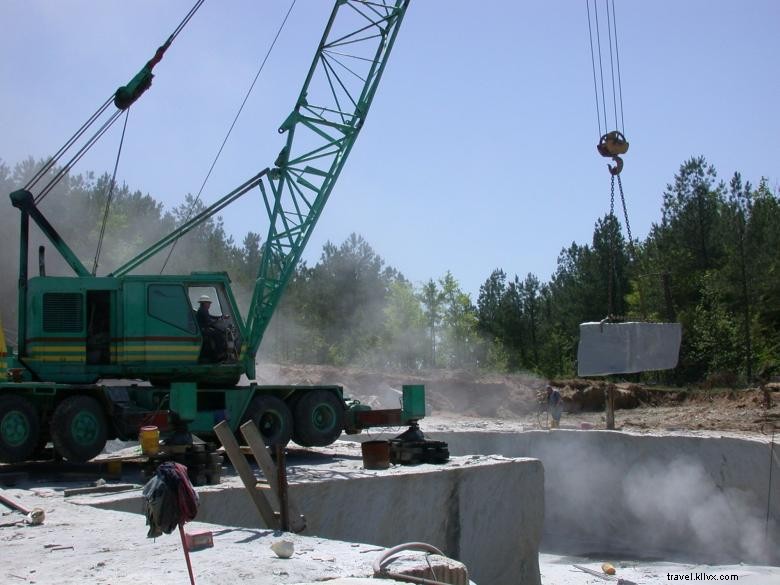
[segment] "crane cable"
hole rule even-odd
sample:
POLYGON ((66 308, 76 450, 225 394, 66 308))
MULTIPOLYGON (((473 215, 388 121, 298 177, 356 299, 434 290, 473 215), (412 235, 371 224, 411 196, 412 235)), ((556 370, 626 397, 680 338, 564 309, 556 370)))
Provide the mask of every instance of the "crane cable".
POLYGON ((65 154, 107 110, 112 102, 118 107, 110 116, 63 167, 58 170, 52 178, 33 200, 37 206, 70 171, 75 165, 108 130, 122 114, 151 84, 151 70, 162 58, 165 52, 201 6, 205 0, 198 0, 163 44, 156 51, 154 56, 146 64, 144 69, 148 71, 148 84, 136 95, 121 108, 118 102, 118 94, 121 89, 111 95, 66 142, 33 176, 23 189, 29 191, 48 174, 65 154))
MULTIPOLYGON (((607 118, 607 110, 604 67, 604 59, 601 40, 601 24, 599 18, 598 0, 593 0, 593 7, 591 12, 591 0, 586 0, 591 59, 599 137, 609 132, 610 122, 607 118), (595 50, 598 55, 598 73, 596 65, 596 54, 594 50, 594 21, 595 23, 595 50), (604 123, 603 131, 601 125, 602 115, 604 123), (593 19, 590 18, 593 11, 593 19)), ((603 0, 606 10, 609 51, 612 103, 614 115, 614 128, 625 134, 622 86, 617 34, 617 27, 615 15, 614 0, 603 0), (614 78, 617 74, 617 84, 614 78)))
MULTIPOLYGON (((121 111, 117 109, 100 127, 64 166, 59 169, 51 180, 46 185, 34 199, 36 205, 40 203, 52 190, 70 171, 75 165, 108 130, 121 115, 121 111)), ((34 186, 58 161, 64 152, 56 158, 52 158, 44 167, 46 170, 42 173, 24 189, 28 190, 34 186)), ((93 121, 84 126, 79 135, 83 133, 93 121)), ((74 135, 70 142, 73 144, 79 138, 74 135)), ((95 113, 99 116, 106 107, 100 109, 95 113)), ((112 102, 113 96, 108 101, 106 106, 112 102)), ((69 145, 66 150, 70 148, 69 145)))
MULTIPOLYGON (((260 65, 258 70, 245 95, 232 122, 204 179, 196 196, 191 205, 183 224, 187 223, 195 211, 197 203, 199 202, 203 191, 210 176, 217 163, 228 140, 241 114, 276 43, 295 5, 297 0, 293 0, 267 52, 260 65)), ((177 236, 171 245, 165 260, 161 268, 159 273, 162 274, 167 266, 181 236, 177 236)))
MULTIPOLYGON (((638 261, 631 230, 627 207, 620 174, 623 168, 623 161, 620 155, 625 154, 628 150, 629 145, 625 138, 624 113, 616 18, 615 13, 614 0, 604 0, 607 24, 607 39, 609 47, 609 77, 612 99, 613 120, 608 121, 607 94, 605 87, 604 59, 601 40, 601 24, 599 18, 599 0, 594 0, 591 12, 591 0, 586 0, 591 59, 599 140, 597 147, 599 154, 612 160, 616 164, 607 166, 611 176, 610 205, 609 217, 613 225, 608 225, 609 233, 608 318, 614 318, 614 293, 616 274, 617 234, 615 228, 619 224, 614 212, 615 196, 615 180, 617 180, 622 209, 628 235, 628 248, 633 263, 638 261), (614 130, 610 130, 610 122, 614 123, 614 130), (595 29, 595 50, 594 47, 594 27, 595 29), (602 130, 602 116, 604 125, 602 130)), ((640 306, 644 304, 640 290, 640 306)))
POLYGON ((121 155, 130 110, 128 108, 125 112, 125 118, 119 145, 111 180, 107 188, 106 203, 96 251, 93 264, 92 275, 95 277, 99 261, 101 251, 111 203, 112 201, 115 185, 116 176, 121 155))

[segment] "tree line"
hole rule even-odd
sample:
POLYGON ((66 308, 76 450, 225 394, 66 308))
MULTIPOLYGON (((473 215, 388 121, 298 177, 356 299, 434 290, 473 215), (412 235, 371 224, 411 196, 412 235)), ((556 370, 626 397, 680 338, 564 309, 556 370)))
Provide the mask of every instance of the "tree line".
MULTIPOLYGON (((684 332, 679 366, 673 371, 646 375, 672 384, 717 380, 731 384, 756 380, 777 366, 780 347, 780 198, 764 178, 755 186, 736 173, 725 182, 702 156, 685 160, 664 192, 660 216, 644 240, 628 240, 618 219, 609 213, 596 221, 590 243, 572 243, 560 251, 554 273, 547 283, 530 273, 521 276, 496 267, 486 277, 475 300, 463 291, 456 277, 450 272, 417 285, 408 281, 399 270, 388 265, 361 235, 353 234, 340 244, 326 243, 317 262, 299 264, 259 352, 267 360, 405 369, 466 367, 500 371, 532 371, 548 377, 574 375, 579 323, 602 320, 608 312, 631 319, 681 322, 684 332)), ((168 259, 165 252, 149 260, 138 272, 188 273, 193 270, 225 270, 231 275, 240 305, 247 306, 263 249, 261 235, 250 231, 239 244, 227 232, 217 216, 182 238, 168 259)), ((114 188, 98 274, 107 273, 205 207, 189 195, 181 205, 168 211, 151 196, 123 185, 114 188)), ((89 173, 66 178, 41 206, 83 262, 90 268, 103 219, 111 177, 89 173)), ((18 216, 6 198, 0 224, 6 239, 0 255, 0 266, 8 276, 18 271, 18 216)), ((11 167, 0 161, 0 192, 8 193, 23 185, 40 163, 28 159, 11 167)), ((3 303, 3 323, 13 340, 16 303, 3 303)), ((6 300, 15 298, 15 279, 7 278, 3 286, 6 300)), ((67 274, 64 265, 54 262, 53 268, 67 274)))

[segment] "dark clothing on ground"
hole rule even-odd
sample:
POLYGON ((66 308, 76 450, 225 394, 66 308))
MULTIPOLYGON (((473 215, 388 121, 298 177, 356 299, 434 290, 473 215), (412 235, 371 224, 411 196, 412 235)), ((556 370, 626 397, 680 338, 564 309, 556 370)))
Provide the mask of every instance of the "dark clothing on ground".
POLYGON ((197 511, 199 499, 191 484, 187 474, 187 468, 179 463, 165 462, 159 466, 155 475, 143 488, 143 502, 144 512, 149 530, 147 536, 152 538, 173 532, 179 524, 183 524, 195 518, 197 511))

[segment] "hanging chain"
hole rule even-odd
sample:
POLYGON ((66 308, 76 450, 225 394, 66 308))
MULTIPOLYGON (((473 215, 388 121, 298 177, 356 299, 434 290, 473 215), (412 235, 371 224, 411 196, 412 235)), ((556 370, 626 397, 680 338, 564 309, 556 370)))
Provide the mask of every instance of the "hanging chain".
MULTIPOLYGON (((614 311, 613 297, 614 279, 615 266, 616 244, 616 238, 614 226, 610 224, 609 229, 610 246, 609 263, 608 290, 608 318, 612 318, 614 311)), ((611 176, 610 210, 609 217, 611 222, 617 222, 614 213, 614 201, 615 191, 614 187, 615 179, 615 175, 611 176)))
MULTIPOLYGON (((634 244, 631 228, 628 215, 627 207, 623 190, 621 176, 617 175, 619 190, 628 237, 628 244, 632 259, 636 262, 638 259, 634 244)), ((614 203, 614 175, 613 178, 613 189, 612 198, 614 203)))

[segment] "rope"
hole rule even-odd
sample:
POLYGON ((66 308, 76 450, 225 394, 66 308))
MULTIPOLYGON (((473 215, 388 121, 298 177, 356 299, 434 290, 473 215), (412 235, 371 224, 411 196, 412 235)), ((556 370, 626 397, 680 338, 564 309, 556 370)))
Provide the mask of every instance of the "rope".
MULTIPOLYGON (((184 224, 189 221, 201 196, 207 182, 220 157, 223 150, 246 104, 265 65, 287 21, 289 16, 297 1, 293 0, 265 56, 262 61, 256 74, 231 124, 205 177, 185 219, 184 224)), ((179 240, 178 236, 172 244, 160 270, 161 275, 167 266, 179 240)))
POLYGON ((91 275, 95 276, 99 262, 100 253, 101 251, 111 203, 112 200, 118 166, 120 160, 129 114, 129 108, 126 113, 118 150, 112 176, 111 181, 108 187, 108 191, 106 199, 106 203, 98 242, 91 275))

